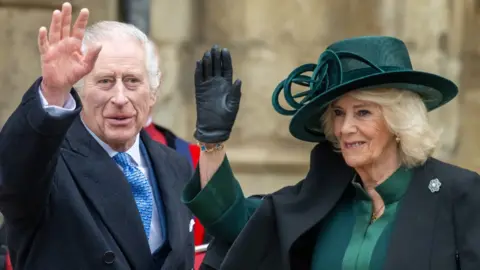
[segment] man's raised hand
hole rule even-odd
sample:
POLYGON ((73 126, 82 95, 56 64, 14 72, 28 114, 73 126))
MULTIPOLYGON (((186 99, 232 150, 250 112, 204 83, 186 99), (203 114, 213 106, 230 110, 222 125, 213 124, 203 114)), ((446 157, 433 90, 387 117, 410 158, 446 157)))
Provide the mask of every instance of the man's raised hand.
POLYGON ((88 9, 82 9, 79 14, 75 24, 71 28, 72 14, 72 7, 70 3, 63 3, 61 11, 57 10, 53 11, 50 27, 48 31, 44 26, 39 29, 38 40, 38 46, 41 57, 41 64, 43 81, 42 82, 42 92, 50 105, 56 105, 62 107, 68 98, 70 90, 74 84, 85 76, 92 70, 101 49, 100 45, 91 45, 84 55, 81 50, 82 42, 88 21, 89 13, 88 9))

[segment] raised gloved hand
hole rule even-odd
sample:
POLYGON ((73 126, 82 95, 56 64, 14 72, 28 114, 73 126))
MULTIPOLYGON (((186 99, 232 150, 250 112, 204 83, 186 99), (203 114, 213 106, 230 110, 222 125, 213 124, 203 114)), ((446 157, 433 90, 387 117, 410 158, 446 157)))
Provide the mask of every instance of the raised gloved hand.
POLYGON ((201 61, 197 61, 195 73, 195 91, 197 111, 197 117, 196 128, 194 136, 197 140, 203 143, 219 143, 228 140, 238 112, 241 95, 241 80, 236 80, 232 85, 232 80, 233 72, 231 56, 227 49, 221 49, 217 46, 213 46, 210 50, 205 53, 201 61))

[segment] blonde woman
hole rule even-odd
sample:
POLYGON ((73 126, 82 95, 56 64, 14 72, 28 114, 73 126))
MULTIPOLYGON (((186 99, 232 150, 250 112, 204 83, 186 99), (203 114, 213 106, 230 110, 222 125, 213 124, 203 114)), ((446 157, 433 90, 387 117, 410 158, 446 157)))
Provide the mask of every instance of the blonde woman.
POLYGON ((203 150, 196 173, 185 189, 182 199, 215 238, 204 261, 204 269, 257 269, 374 270, 378 269, 399 270, 427 270, 480 269, 480 178, 478 174, 431 158, 440 135, 429 125, 427 112, 439 107, 453 99, 458 91, 455 83, 436 75, 412 70, 407 47, 397 38, 379 36, 353 38, 334 43, 321 55, 317 64, 308 64, 298 67, 278 86, 273 95, 274 107, 280 113, 293 116, 289 130, 296 139, 317 143, 311 153, 310 170, 305 178, 294 186, 287 187, 261 198, 245 198, 228 162, 223 144, 228 138, 236 116, 240 99, 240 81, 232 84, 231 59, 227 51, 215 47, 198 62, 196 75, 197 127, 195 135, 203 150), (307 88, 305 92, 292 97, 291 86, 294 82, 307 88), (293 109, 287 110, 279 105, 278 98, 281 91, 293 109))

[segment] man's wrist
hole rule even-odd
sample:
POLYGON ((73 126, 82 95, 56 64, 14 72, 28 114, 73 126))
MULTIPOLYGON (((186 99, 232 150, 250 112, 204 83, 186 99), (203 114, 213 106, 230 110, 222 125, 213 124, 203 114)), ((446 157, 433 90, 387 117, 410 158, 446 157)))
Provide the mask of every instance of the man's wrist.
POLYGON ((51 106, 51 105, 60 107, 64 107, 64 106, 67 101, 69 97, 70 92, 63 89, 58 89, 60 90, 53 89, 46 84, 45 81, 42 81, 40 88, 44 97, 49 105, 51 106))

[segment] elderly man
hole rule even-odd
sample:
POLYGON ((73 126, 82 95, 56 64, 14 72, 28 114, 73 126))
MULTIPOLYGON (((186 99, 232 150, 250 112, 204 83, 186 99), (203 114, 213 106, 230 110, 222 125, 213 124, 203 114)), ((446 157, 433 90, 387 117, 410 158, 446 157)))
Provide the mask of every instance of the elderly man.
POLYGON ((41 59, 42 75, 25 94, 21 103, 8 120, 1 132, 0 149, 0 209, 6 219, 9 245, 15 269, 70 269, 192 269, 193 262, 192 216, 180 200, 181 189, 191 176, 192 169, 188 161, 173 150, 151 140, 142 128, 155 102, 159 78, 158 62, 152 42, 139 30, 132 26, 116 22, 101 22, 86 29, 89 11, 83 8, 72 28, 71 4, 66 3, 53 13, 49 31, 44 27, 39 29, 38 42, 41 59))

